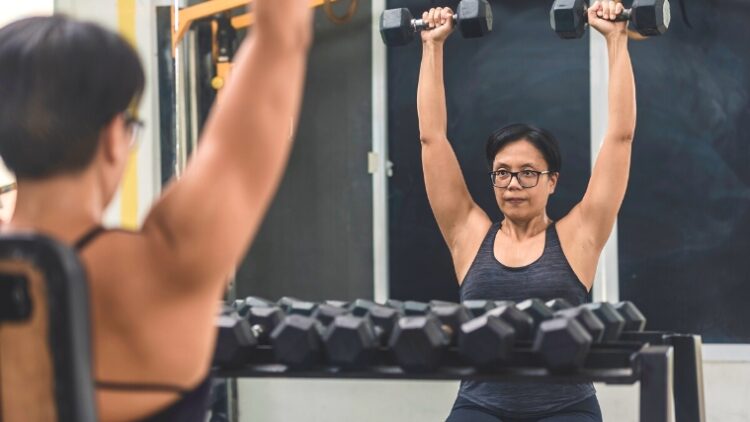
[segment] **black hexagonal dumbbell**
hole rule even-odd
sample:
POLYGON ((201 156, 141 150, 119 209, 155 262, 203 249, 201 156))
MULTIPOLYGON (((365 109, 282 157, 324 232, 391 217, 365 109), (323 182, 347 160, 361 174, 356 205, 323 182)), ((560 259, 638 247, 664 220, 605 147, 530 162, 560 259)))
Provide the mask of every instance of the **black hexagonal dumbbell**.
POLYGON ((554 318, 542 322, 539 327, 534 340, 533 350, 545 366, 552 372, 569 372, 581 368, 584 364, 592 343, 592 338, 585 328, 580 324, 576 318, 554 318))
POLYGON ((214 364, 221 367, 232 367, 240 365, 244 362, 248 353, 257 346, 258 343, 249 323, 232 309, 226 309, 221 312, 216 321, 216 326, 218 330, 218 334, 213 359, 214 364))
MULTIPOLYGON (((363 299, 358 299, 351 303, 350 308, 352 315, 359 317, 366 317, 372 322, 379 344, 385 346, 387 343, 394 326, 400 317, 403 316, 403 303, 393 307, 378 304, 372 301, 363 299)), ((411 308, 414 312, 424 310, 424 304, 420 302, 412 302, 411 308)))
POLYGON ((562 318, 569 318, 577 320, 587 331, 592 338, 592 343, 600 343, 604 337, 605 326, 592 310, 584 306, 561 309, 555 313, 555 317, 562 318))
POLYGON ((350 303, 345 301, 335 300, 327 300, 326 299, 325 304, 341 308, 348 308, 350 305, 350 303))
POLYGON ((240 316, 244 316, 248 314, 249 309, 256 307, 270 307, 275 306, 275 303, 263 298, 256 296, 249 296, 244 299, 239 299, 235 301, 233 305, 236 309, 240 316))
POLYGON ((289 313, 272 333, 272 344, 277 361, 292 368, 298 369, 307 368, 322 363, 326 346, 324 337, 327 329, 337 321, 339 317, 349 315, 348 309, 328 304, 319 304, 299 300, 288 302, 289 313))
POLYGON ((263 344, 270 344, 270 334, 279 324, 283 320, 285 316, 284 312, 278 306, 260 307, 256 306, 248 309, 246 313, 243 317, 250 324, 252 332, 257 339, 258 343, 263 344))
POLYGON ((374 301, 367 299, 357 299, 350 303, 348 308, 352 315, 359 317, 365 316, 368 312, 370 308, 378 305, 374 301))
POLYGON ((460 354, 476 367, 483 367, 505 363, 510 359, 516 336, 514 327, 499 317, 492 316, 490 311, 461 325, 461 332, 458 338, 458 348, 460 354))
POLYGON ((322 326, 316 318, 295 314, 285 317, 271 333, 270 337, 276 362, 289 366, 294 369, 305 369, 322 362, 323 348, 321 337, 322 326))
POLYGON ((646 319, 636 306, 632 302, 624 301, 614 305, 605 302, 588 304, 573 308, 564 309, 555 313, 555 317, 575 318, 591 335, 594 343, 618 341, 624 332, 641 332, 645 327, 646 319))
POLYGON ((284 317, 284 313, 280 308, 271 306, 269 307, 261 306, 247 307, 243 304, 239 310, 245 313, 240 315, 237 310, 230 307, 224 307, 221 312, 216 323, 218 331, 217 342, 214 361, 218 366, 236 366, 245 362, 249 352, 259 344, 269 344, 268 335, 284 317))
POLYGON ((337 316, 344 315, 348 314, 350 312, 348 307, 341 307, 325 303, 316 306, 311 316, 318 320, 324 326, 330 325, 337 316))
POLYGON ((412 300, 403 302, 403 311, 404 315, 409 316, 421 316, 425 315, 430 312, 430 305, 427 303, 416 301, 410 301, 412 300))
MULTIPOLYGON (((669 27, 671 19, 671 12, 669 0, 634 0, 631 9, 627 9, 614 20, 619 21, 632 21, 634 27, 642 36, 654 36, 664 34, 669 27)), ((550 20, 552 28, 561 38, 568 39, 581 38, 585 31, 585 27, 588 22, 587 5, 586 0, 556 0, 553 4, 550 14, 550 20)))
POLYGON ((276 305, 280 307, 284 312, 288 312, 288 311, 292 304, 297 302, 301 302, 301 300, 293 297, 285 296, 281 298, 276 302, 276 305))
POLYGON ((621 301, 613 306, 615 310, 617 310, 620 315, 625 321, 623 331, 630 332, 640 332, 644 330, 647 322, 646 318, 640 310, 630 301, 621 301))
POLYGON ((612 304, 605 302, 598 302, 596 303, 590 303, 582 305, 581 306, 591 310, 602 323, 604 325, 604 329, 602 337, 602 342, 612 342, 618 340, 625 326, 625 320, 614 307, 612 304))
MULTIPOLYGON (((415 19, 407 8, 385 10, 381 16, 380 23, 381 36, 385 44, 391 46, 401 46, 410 43, 418 32, 427 29, 427 24, 421 19, 415 19)), ((487 0, 462 0, 458 5, 456 13, 453 17, 454 22, 458 27, 464 38, 474 38, 481 37, 492 31, 493 21, 491 6, 487 0)))
POLYGON ((464 300, 461 304, 465 306, 471 313, 475 318, 483 315, 487 312, 495 308, 496 306, 494 302, 489 300, 464 300))
MULTIPOLYGON (((398 310, 372 303, 366 309, 364 314, 360 312, 362 308, 357 307, 359 316, 354 314, 337 316, 327 328, 323 335, 323 339, 329 363, 348 369, 361 367, 370 363, 380 345, 385 345, 390 334, 400 315, 398 310)), ((360 301, 357 305, 364 305, 360 301)))
POLYGON ((540 299, 532 298, 520 302, 515 305, 518 310, 522 311, 531 317, 533 321, 533 325, 532 332, 536 332, 541 323, 554 317, 554 312, 542 301, 540 299))
POLYGON ((399 311, 403 312, 404 303, 402 301, 394 299, 389 299, 385 302, 384 306, 390 307, 399 311))
POLYGON ((548 301, 544 304, 554 312, 565 309, 571 308, 574 306, 570 302, 565 299, 561 298, 557 298, 548 301))
POLYGON ((487 316, 499 319, 513 327, 516 340, 523 341, 529 341, 533 340, 534 329, 534 319, 528 314, 518 309, 514 303, 510 301, 498 301, 495 308, 486 313, 487 316))
POLYGON ((455 343, 460 331, 460 327, 471 319, 471 315, 467 309, 459 304, 451 306, 437 306, 424 316, 409 316, 400 318, 394 329, 389 341, 389 345, 398 363, 407 372, 424 372, 433 370, 439 365, 443 352, 451 343, 455 343))
POLYGON ((286 314, 292 315, 313 316, 319 305, 317 303, 308 301, 298 301, 290 303, 286 310, 286 314))

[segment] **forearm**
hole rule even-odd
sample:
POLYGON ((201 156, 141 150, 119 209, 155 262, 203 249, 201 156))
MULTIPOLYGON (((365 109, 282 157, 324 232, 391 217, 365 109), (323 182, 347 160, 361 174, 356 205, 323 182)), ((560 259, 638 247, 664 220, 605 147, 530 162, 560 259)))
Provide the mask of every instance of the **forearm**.
POLYGON ((633 140, 636 122, 636 104, 634 76, 628 48, 627 34, 617 34, 608 38, 607 43, 609 63, 609 98, 607 138, 627 140, 633 140))
POLYGON ((424 42, 418 87, 417 104, 419 120, 420 137, 423 142, 446 138, 447 134, 447 117, 443 70, 443 44, 434 42, 424 42))

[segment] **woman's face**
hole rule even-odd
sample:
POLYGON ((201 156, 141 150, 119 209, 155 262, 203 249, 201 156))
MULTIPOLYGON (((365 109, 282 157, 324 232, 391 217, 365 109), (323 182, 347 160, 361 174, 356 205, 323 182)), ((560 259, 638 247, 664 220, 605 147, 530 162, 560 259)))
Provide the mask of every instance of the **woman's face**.
POLYGON ((494 190, 497 203, 505 217, 515 221, 528 221, 540 215, 544 215, 549 196, 554 192, 558 177, 558 173, 540 174, 534 172, 549 172, 549 166, 540 151, 531 143, 525 140, 521 140, 509 144, 499 150, 494 159, 492 170, 494 174, 495 185, 494 190), (509 173, 519 173, 513 176, 509 173))

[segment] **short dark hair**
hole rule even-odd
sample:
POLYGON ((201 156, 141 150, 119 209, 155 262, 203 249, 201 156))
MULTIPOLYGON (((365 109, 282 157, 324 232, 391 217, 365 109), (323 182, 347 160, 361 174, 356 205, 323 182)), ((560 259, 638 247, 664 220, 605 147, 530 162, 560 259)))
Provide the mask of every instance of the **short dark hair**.
POLYGON ((503 148, 509 144, 519 141, 524 140, 528 141, 538 149, 544 158, 551 172, 560 172, 562 163, 559 145, 557 140, 549 131, 532 125, 521 123, 515 123, 499 129, 493 132, 488 139, 486 145, 486 157, 488 164, 491 170, 496 154, 503 148))
POLYGON ((82 170, 90 164, 96 151, 100 132, 116 115, 137 104, 145 84, 144 72, 137 54, 127 41, 117 34, 93 23, 84 22, 60 15, 46 17, 33 17, 14 22, 0 29, 0 154, 8 167, 18 178, 38 179, 58 174, 82 170))

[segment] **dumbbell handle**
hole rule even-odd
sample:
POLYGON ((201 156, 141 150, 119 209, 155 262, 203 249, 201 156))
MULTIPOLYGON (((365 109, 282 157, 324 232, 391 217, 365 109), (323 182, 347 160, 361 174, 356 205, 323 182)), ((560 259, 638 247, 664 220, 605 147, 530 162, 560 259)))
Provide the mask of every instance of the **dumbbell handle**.
MULTIPOLYGON (((632 9, 626 9, 614 19, 614 22, 623 22, 628 21, 631 19, 632 13, 632 9)), ((584 20, 587 24, 588 22, 588 11, 586 10, 584 14, 584 20)))
MULTIPOLYGON (((428 23, 426 22, 422 19, 412 19, 411 24, 415 32, 417 32, 428 29, 428 23)), ((454 25, 456 23, 457 23, 459 18, 457 14, 453 14, 455 15, 452 15, 454 25)))
POLYGON ((265 332, 265 327, 259 324, 257 324, 251 326, 251 330, 255 336, 256 338, 262 336, 265 332))

